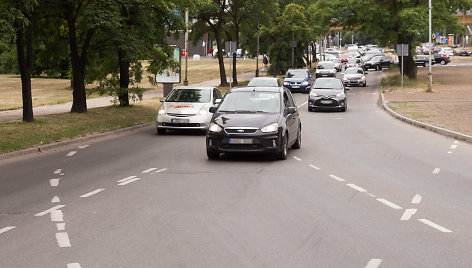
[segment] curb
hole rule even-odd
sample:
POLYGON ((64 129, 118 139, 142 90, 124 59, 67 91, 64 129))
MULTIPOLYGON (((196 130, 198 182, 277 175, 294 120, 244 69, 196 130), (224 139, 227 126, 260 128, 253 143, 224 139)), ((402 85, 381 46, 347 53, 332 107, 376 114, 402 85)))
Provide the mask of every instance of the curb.
POLYGON ((418 121, 399 114, 391 109, 388 105, 389 101, 386 101, 383 94, 381 89, 379 101, 383 107, 384 110, 392 116, 400 120, 415 126, 426 129, 430 131, 435 132, 444 136, 467 142, 472 144, 472 137, 461 133, 456 132, 446 129, 438 127, 418 121))
POLYGON ((39 146, 36 146, 32 148, 24 149, 10 152, 6 153, 0 154, 0 160, 5 160, 9 158, 21 156, 30 155, 37 153, 46 152, 56 150, 60 148, 82 143, 88 141, 108 136, 130 132, 147 127, 155 124, 155 122, 151 122, 124 128, 115 130, 107 132, 89 135, 84 137, 74 138, 64 141, 56 142, 39 146))

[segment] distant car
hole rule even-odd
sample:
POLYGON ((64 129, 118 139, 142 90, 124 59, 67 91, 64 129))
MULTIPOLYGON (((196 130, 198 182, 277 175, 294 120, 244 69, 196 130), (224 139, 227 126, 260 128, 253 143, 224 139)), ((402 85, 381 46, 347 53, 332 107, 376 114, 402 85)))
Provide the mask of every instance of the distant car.
POLYGON ((315 74, 316 78, 321 77, 334 77, 336 74, 336 70, 333 62, 327 61, 323 61, 319 62, 316 68, 316 72, 315 74))
POLYGON ((389 67, 391 63, 391 58, 387 56, 374 56, 373 58, 366 62, 365 63, 365 70, 372 69, 374 69, 378 71, 383 69, 384 68, 389 68, 389 67))
POLYGON ((336 70, 339 72, 342 70, 342 65, 341 61, 337 58, 332 61, 336 70))
POLYGON ((218 101, 222 99, 221 93, 217 88, 211 87, 202 87, 185 86, 174 88, 167 97, 161 99, 162 104, 161 105, 156 116, 156 121, 157 133, 161 135, 165 134, 168 129, 178 130, 181 129, 190 129, 205 130, 208 128, 212 115, 208 112, 209 108, 217 105, 218 101))
POLYGON ((280 80, 280 79, 273 77, 255 77, 249 82, 247 86, 260 87, 281 87, 283 86, 280 80))
POLYGON ((209 111, 214 114, 209 127, 206 138, 206 145, 207 155, 209 159, 215 159, 219 157, 220 153, 234 153, 238 152, 253 153, 274 153, 277 159, 283 160, 287 158, 288 148, 300 149, 301 145, 301 128, 302 126, 296 104, 290 91, 286 88, 274 87, 242 87, 231 89, 225 96, 218 108, 212 107, 209 111))
POLYGON ((340 54, 338 55, 338 59, 339 59, 341 63, 346 63, 349 59, 349 55, 347 54, 340 54))
MULTIPOLYGON (((421 55, 417 55, 413 57, 413 59, 415 62, 417 66, 429 67, 429 58, 430 57, 421 55)), ((431 62, 433 66, 434 63, 435 65, 435 61, 433 57, 431 62)))
POLYGON ((364 68, 356 67, 350 67, 352 68, 347 68, 344 72, 342 80, 344 85, 346 86, 351 85, 361 85, 366 88, 366 80, 365 73, 363 69, 364 68))
POLYGON ((335 78, 322 78, 320 79, 316 79, 308 98, 308 111, 327 110, 338 110, 344 112, 347 110, 347 101, 346 90, 349 90, 349 88, 345 87, 341 79, 335 78))
POLYGON ((308 69, 289 69, 286 74, 284 78, 284 81, 283 86, 290 90, 291 91, 300 91, 308 93, 310 90, 312 83, 312 77, 308 69))
POLYGON ((461 49, 460 49, 457 51, 457 55, 460 56, 471 56, 472 54, 472 52, 471 51, 467 51, 467 49, 463 48, 461 49))
POLYGON ((451 62, 451 60, 449 56, 445 55, 438 54, 434 54, 434 60, 436 64, 446 65, 447 64, 451 62))
POLYGON ((334 48, 327 48, 326 51, 326 53, 333 54, 337 55, 337 54, 341 53, 338 49, 334 48))
POLYGON ((446 47, 444 48, 442 48, 441 51, 437 52, 440 54, 449 56, 453 56, 454 54, 454 50, 452 48, 446 47))
POLYGON ((351 60, 350 58, 346 64, 346 68, 355 67, 359 67, 364 68, 364 64, 362 60, 363 59, 355 58, 351 58, 351 60))

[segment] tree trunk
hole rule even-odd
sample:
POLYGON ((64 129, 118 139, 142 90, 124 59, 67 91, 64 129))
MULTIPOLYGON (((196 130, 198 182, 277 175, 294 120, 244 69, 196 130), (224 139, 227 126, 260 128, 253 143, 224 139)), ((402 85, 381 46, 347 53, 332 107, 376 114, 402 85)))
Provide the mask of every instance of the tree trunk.
POLYGON ((73 77, 72 84, 73 82, 73 102, 71 112, 78 113, 85 113, 87 110, 86 95, 84 78, 85 80, 85 67, 82 58, 79 54, 77 43, 76 29, 75 24, 75 19, 70 17, 69 17, 68 21, 70 49, 71 55, 71 62, 73 77))
POLYGON ((226 74, 224 66, 224 61, 223 57, 221 31, 221 25, 219 25, 215 26, 220 28, 216 29, 215 30, 215 37, 217 45, 217 49, 218 49, 217 53, 218 57, 219 65, 220 78, 221 82, 220 86, 225 87, 229 86, 229 85, 226 78, 226 74))
POLYGON ((23 39, 24 31, 22 22, 17 20, 15 23, 16 25, 16 37, 17 55, 20 73, 21 75, 22 89, 23 111, 23 121, 28 122, 33 122, 34 120, 32 104, 31 81, 32 55, 32 21, 30 16, 30 23, 27 27, 26 32, 26 59, 25 56, 25 40, 23 39))
MULTIPOLYGON (((414 38, 409 38, 399 34, 398 39, 398 43, 401 44, 408 44, 409 48, 409 51, 408 56, 402 58, 405 60, 403 64, 404 71, 404 75, 405 75, 410 79, 416 79, 417 77, 417 67, 415 62, 413 59, 412 52, 414 51, 412 45, 412 39, 414 38)), ((399 61, 400 67, 401 65, 402 57, 399 57, 399 61)), ((400 69, 400 75, 401 73, 401 68, 400 69)))
MULTIPOLYGON (((232 73, 233 71, 233 85, 236 86, 238 85, 237 74, 237 69, 236 64, 237 66, 237 60, 236 53, 234 53, 233 58, 233 68, 232 73)), ((239 25, 237 24, 235 25, 236 45, 236 52, 239 46, 239 25)), ((237 23, 237 21, 234 22, 237 23)))
POLYGON ((130 81, 130 74, 129 72, 130 62, 125 59, 124 53, 121 49, 119 52, 119 56, 120 78, 120 90, 118 95, 120 104, 120 106, 129 106, 129 94, 128 90, 130 81))

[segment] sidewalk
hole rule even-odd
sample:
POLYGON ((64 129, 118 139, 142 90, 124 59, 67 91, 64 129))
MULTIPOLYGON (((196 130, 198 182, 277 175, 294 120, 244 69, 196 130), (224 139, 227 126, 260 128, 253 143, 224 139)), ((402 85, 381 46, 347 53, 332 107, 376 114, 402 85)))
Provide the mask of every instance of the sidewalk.
MULTIPOLYGON (((66 102, 68 103, 53 105, 33 107, 33 113, 35 117, 40 116, 52 114, 65 113, 70 112, 72 106, 72 102, 66 102)), ((87 99, 87 109, 93 108, 111 106, 113 98, 111 97, 101 97, 99 98, 87 99)), ((16 110, 0 111, 0 121, 19 119, 21 119, 23 115, 22 109, 16 110)), ((143 99, 149 99, 163 96, 163 89, 156 89, 154 90, 148 90, 143 93, 143 99)), ((191 85, 195 86, 213 86, 217 87, 220 83, 220 79, 216 79, 197 83, 191 85)), ((238 75, 238 81, 250 80, 255 76, 255 72, 250 72, 238 75)), ((267 72, 263 70, 260 70, 260 76, 266 76, 267 72)), ((229 77, 227 77, 227 81, 229 82, 229 77)))

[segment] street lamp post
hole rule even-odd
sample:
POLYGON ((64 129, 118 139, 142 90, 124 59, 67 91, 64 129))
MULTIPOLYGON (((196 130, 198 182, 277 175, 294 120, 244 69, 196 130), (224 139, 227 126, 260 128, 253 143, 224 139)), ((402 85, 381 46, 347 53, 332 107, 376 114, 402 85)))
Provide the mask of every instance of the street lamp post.
POLYGON ((188 84, 188 22, 189 12, 187 7, 185 14, 185 22, 186 26, 185 39, 185 68, 184 85, 187 86, 188 84))
POLYGON ((258 77, 259 77, 259 63, 258 65, 259 59, 259 31, 260 23, 259 25, 260 20, 258 16, 257 33, 257 44, 256 61, 256 71, 255 76, 258 77))
POLYGON ((432 56, 431 52, 432 48, 432 30, 431 13, 432 9, 431 0, 429 0, 429 46, 430 44, 429 52, 429 56, 428 83, 427 92, 432 92, 432 56))

